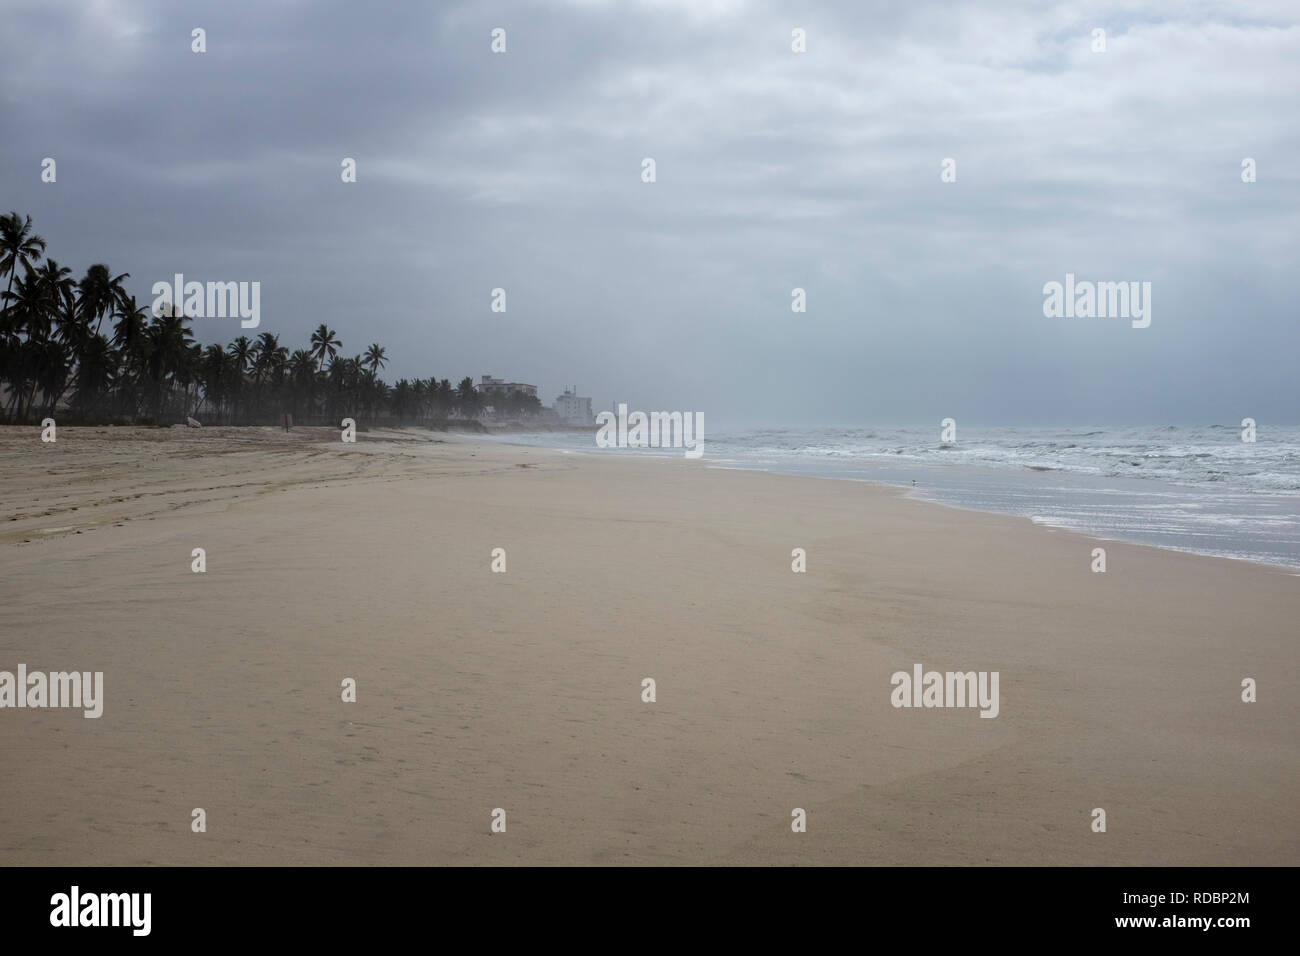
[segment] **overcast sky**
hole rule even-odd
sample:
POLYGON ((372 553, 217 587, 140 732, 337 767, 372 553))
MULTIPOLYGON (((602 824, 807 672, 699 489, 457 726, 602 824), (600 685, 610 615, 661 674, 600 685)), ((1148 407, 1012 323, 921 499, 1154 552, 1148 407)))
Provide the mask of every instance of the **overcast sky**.
MULTIPOLYGON (((262 326, 296 349, 321 321, 337 331, 349 356, 377 341, 389 349, 385 379, 491 375, 540 385, 546 403, 570 383, 602 409, 619 399, 641 409, 701 411, 715 424, 1038 423, 1299 422, 1300 5, 1291 0, 1071 2, 675 2, 427 3, 123 0, 0 0, 0 208, 31 214, 53 257, 76 272, 105 261, 146 304, 155 280, 260 281, 262 326), (1085 280, 1152 282, 1151 327, 1135 330, 1127 320, 1045 318, 1042 286, 1070 272, 1085 280), (358 182, 341 182, 342 158, 357 159, 358 182), (57 183, 41 183, 42 158, 56 158, 57 183), (791 312, 792 288, 806 289, 807 313, 791 312), (207 53, 190 52, 193 28, 205 29, 207 53), (955 158, 957 182, 941 183, 941 161, 955 158), (506 289, 507 312, 489 311, 495 287, 506 289), (1257 183, 1241 182, 1245 157, 1256 160, 1257 183), (506 54, 490 50, 495 27, 506 30, 506 54), (791 51, 793 29, 806 30, 806 54, 791 51), (642 183, 643 158, 655 159, 657 182, 642 183), (1106 52, 1091 52, 1095 28, 1106 30, 1106 52)), ((227 342, 241 332, 237 319, 198 319, 198 340, 227 342)))

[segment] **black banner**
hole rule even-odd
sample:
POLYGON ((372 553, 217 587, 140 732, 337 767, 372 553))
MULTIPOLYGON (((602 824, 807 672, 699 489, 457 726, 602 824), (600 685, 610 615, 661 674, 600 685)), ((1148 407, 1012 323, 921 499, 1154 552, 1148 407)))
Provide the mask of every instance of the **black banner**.
POLYGON ((964 939, 973 944, 1048 938, 1124 938, 1179 946, 1196 939, 1229 945, 1258 931, 1280 932, 1288 922, 1282 911, 1295 876, 1291 870, 1223 868, 1069 869, 881 869, 784 874, 692 869, 673 871, 557 872, 469 869, 171 869, 9 868, 0 873, 5 940, 70 938, 79 946, 104 942, 285 940, 294 942, 402 939, 434 924, 486 925, 490 934, 532 931, 539 942, 556 934, 585 937, 599 929, 606 940, 647 938, 696 925, 704 934, 773 939, 900 932, 926 942, 964 939))

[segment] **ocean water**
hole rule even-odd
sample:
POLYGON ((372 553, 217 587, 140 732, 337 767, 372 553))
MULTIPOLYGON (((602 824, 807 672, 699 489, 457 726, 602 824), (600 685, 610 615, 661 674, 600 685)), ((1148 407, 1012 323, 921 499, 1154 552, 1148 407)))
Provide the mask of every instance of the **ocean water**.
MULTIPOLYGON (((941 445, 938 423, 933 426, 885 428, 775 428, 705 431, 704 465, 883 483, 908 488, 915 496, 959 507, 1023 516, 1045 525, 1174 549, 1265 563, 1300 570, 1300 426, 1258 425, 1255 443, 1243 442, 1240 427, 1224 425, 1193 427, 958 427, 956 444, 941 445)), ((681 455, 668 449, 596 449, 593 434, 510 435, 509 440, 601 454, 681 455)))

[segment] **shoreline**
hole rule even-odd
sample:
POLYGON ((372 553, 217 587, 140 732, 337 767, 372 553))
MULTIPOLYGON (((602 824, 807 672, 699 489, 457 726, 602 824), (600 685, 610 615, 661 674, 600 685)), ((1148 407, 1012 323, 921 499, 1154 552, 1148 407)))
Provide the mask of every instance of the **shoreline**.
MULTIPOLYGON (((1139 529, 1104 529, 1075 527, 1057 520, 991 507, 982 507, 960 501, 947 500, 930 490, 879 477, 865 477, 848 474, 819 474, 812 470, 813 466, 795 466, 779 469, 759 464, 750 465, 733 459, 706 459, 702 460, 713 469, 863 483, 902 490, 918 500, 964 511, 1023 519, 1041 527, 1083 535, 1100 542, 1121 542, 1180 553, 1240 562, 1280 569, 1300 577, 1300 557, 1244 553, 1154 542, 1138 537, 1139 529)), ((1038 467, 1007 469, 963 463, 953 464, 926 463, 916 466, 922 473, 949 468, 955 474, 975 474, 982 478, 1009 477, 1014 480, 1045 473, 1062 475, 1075 480, 1090 480, 1101 476, 1084 475, 1064 469, 1045 469, 1038 467)), ((1193 495, 1199 490, 1197 485, 1144 478, 1157 490, 1171 489, 1193 495)), ((625 455, 640 454, 647 460, 680 458, 680 453, 651 453, 620 450, 625 455)), ((509 441, 509 436, 502 436, 500 441, 522 447, 560 449, 560 446, 509 441)), ((1300 502, 1300 495, 1288 493, 1260 493, 1266 496, 1300 502)), ((563 448, 567 454, 599 455, 598 449, 563 448)), ((863 460, 863 467, 881 467, 880 463, 863 460)), ((1245 496, 1250 492, 1234 492, 1245 496)))
POLYGON ((1117 541, 1105 575, 1088 571, 1091 536, 934 504, 887 486, 584 455, 460 436, 369 432, 354 445, 267 433, 153 430, 94 437, 69 429, 43 450, 0 429, 8 526, 0 544, 0 669, 103 671, 103 714, 95 721, 62 710, 0 710, 0 744, 15 766, 0 849, 5 864, 803 864, 1294 865, 1300 858, 1300 682, 1293 633, 1300 597, 1294 577, 1238 562, 1117 541), (976 710, 894 708, 889 675, 916 667, 1001 674, 999 716, 982 720, 976 710), (1240 701, 1242 677, 1259 680, 1258 702, 1240 701), (807 833, 790 833, 791 808, 807 810, 807 833), (209 831, 190 833, 190 811, 205 808, 209 831), (508 812, 507 834, 489 833, 490 812, 508 812), (1105 807, 1109 832, 1091 832, 1089 813, 1105 807), (342 678, 356 679, 357 702, 340 701, 342 678), (191 572, 192 548, 206 548, 206 573, 191 572), (807 550, 807 571, 791 573, 794 547, 807 550), (489 568, 496 547, 508 553, 506 574, 489 568), (641 700, 643 678, 657 680, 657 701, 641 700))
MULTIPOLYGON (((1300 577, 1300 568, 1263 560, 1145 542, 1131 538, 1105 536, 1097 532, 1062 526, 1014 513, 976 507, 926 496, 923 490, 879 479, 768 470, 767 468, 717 463, 705 458, 690 463, 712 470, 834 482, 848 482, 896 492, 900 498, 971 514, 994 516, 1053 532, 1074 535, 1092 542, 1117 544, 1252 566, 1300 577)), ((383 427, 357 432, 362 438, 354 448, 363 449, 366 444, 394 441, 418 444, 488 441, 497 446, 608 460, 659 462, 682 460, 680 452, 656 454, 620 449, 612 454, 595 448, 588 450, 510 441, 511 437, 521 434, 540 434, 536 430, 514 431, 509 429, 483 432, 410 426, 383 427)), ((113 436, 137 437, 141 440, 178 440, 202 443, 205 437, 240 443, 240 433, 267 435, 264 440, 241 439, 255 445, 272 444, 279 440, 295 446, 331 446, 339 429, 323 426, 296 426, 293 432, 285 433, 276 425, 205 426, 201 429, 189 429, 179 425, 163 426, 96 425, 92 426, 59 426, 61 434, 75 430, 113 436)), ((0 425, 0 449, 6 436, 14 432, 39 433, 39 426, 0 425)), ((77 531, 76 527, 46 529, 52 532, 77 531)), ((587 429, 576 427, 555 430, 582 432, 587 429)), ((0 529, 0 542, 8 535, 0 529)), ((948 467, 973 468, 967 464, 948 467)))

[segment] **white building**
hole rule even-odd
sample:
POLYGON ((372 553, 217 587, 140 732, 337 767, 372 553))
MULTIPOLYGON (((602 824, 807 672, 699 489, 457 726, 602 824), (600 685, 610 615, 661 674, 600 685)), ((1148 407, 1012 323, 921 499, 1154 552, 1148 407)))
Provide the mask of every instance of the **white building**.
POLYGON ((499 393, 507 396, 513 392, 518 391, 529 397, 536 398, 538 389, 535 385, 507 382, 502 379, 498 379, 488 375, 483 375, 477 389, 481 394, 486 395, 493 393, 499 393))
POLYGON ((593 425, 595 420, 590 397, 579 397, 572 387, 555 399, 554 409, 562 423, 576 425, 593 425))

